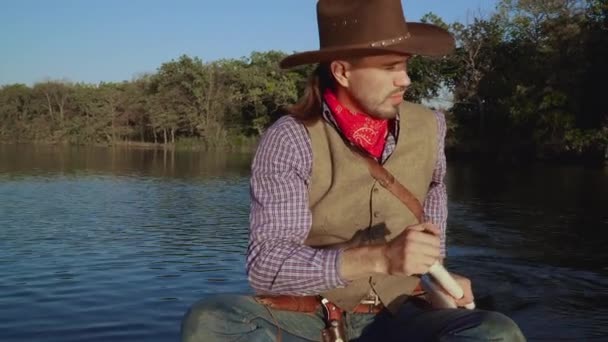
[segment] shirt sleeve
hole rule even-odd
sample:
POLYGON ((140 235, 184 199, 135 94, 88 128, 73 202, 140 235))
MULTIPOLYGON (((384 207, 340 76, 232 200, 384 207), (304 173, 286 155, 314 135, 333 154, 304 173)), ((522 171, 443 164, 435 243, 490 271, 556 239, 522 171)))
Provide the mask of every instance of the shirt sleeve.
POLYGON ((309 139, 305 127, 290 117, 283 117, 267 130, 262 139, 252 162, 250 227, 249 242, 246 263, 248 277, 251 287, 258 293, 299 295, 317 294, 330 289, 345 286, 346 282, 339 277, 338 266, 341 250, 315 249, 303 244, 311 228, 312 216, 309 208, 308 189, 312 166, 312 153, 309 139))
POLYGON ((438 158, 433 173, 429 191, 423 205, 425 214, 425 219, 437 225, 441 232, 441 253, 442 257, 446 257, 446 234, 448 210, 447 205, 447 192, 444 180, 446 174, 447 164, 446 166, 445 145, 446 125, 445 116, 440 112, 435 112, 438 125, 437 143, 438 149, 437 154, 438 158))

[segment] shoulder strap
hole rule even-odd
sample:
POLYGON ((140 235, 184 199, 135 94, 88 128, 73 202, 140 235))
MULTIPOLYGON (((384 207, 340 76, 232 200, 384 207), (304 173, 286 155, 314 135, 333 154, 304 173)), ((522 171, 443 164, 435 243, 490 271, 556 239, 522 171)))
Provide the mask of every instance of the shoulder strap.
POLYGON ((424 219, 424 210, 419 200, 386 169, 371 157, 359 154, 366 160, 370 174, 373 178, 377 180, 379 184, 385 188, 401 201, 415 216, 420 224, 424 219))

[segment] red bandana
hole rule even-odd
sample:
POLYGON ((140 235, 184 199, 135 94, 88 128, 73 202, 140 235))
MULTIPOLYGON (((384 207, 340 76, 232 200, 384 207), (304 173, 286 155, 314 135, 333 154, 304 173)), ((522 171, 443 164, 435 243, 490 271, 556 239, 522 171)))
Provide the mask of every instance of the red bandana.
POLYGON ((353 113, 339 102, 335 95, 331 90, 327 89, 324 94, 324 99, 331 110, 338 127, 342 133, 350 142, 366 151, 375 158, 380 158, 383 152, 388 131, 388 120, 384 119, 377 119, 363 113, 353 113))

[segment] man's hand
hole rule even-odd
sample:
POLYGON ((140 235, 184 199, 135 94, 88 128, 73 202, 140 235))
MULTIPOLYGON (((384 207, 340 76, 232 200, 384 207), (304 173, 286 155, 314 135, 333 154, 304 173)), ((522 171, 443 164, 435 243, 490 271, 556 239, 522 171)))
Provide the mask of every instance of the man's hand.
POLYGON ((460 286, 464 292, 464 296, 460 299, 455 299, 456 305, 459 307, 463 307, 467 304, 474 302, 474 296, 472 290, 472 286, 471 281, 467 278, 458 274, 450 273, 454 279, 460 286))
POLYGON ((435 224, 428 223, 424 223, 408 227, 400 234, 384 246, 385 272, 392 275, 400 274, 409 276, 411 275, 427 273, 431 265, 437 261, 440 257, 440 231, 435 224))

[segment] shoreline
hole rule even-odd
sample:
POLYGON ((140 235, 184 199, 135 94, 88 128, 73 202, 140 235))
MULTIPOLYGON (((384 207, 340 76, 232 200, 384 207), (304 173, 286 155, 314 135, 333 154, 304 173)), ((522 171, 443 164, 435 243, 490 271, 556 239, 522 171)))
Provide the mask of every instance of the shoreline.
MULTIPOLYGON (((160 143, 133 141, 123 141, 111 143, 77 144, 71 143, 31 142, 14 142, 0 141, 0 146, 14 146, 18 145, 27 146, 51 147, 64 148, 117 148, 161 151, 170 152, 178 152, 239 153, 254 154, 258 143, 259 139, 252 139, 252 143, 248 145, 244 144, 237 146, 213 147, 207 147, 202 143, 198 144, 190 142, 186 143, 160 143)), ((540 164, 569 166, 574 165, 580 166, 603 167, 608 168, 608 159, 592 158, 588 156, 576 156, 558 155, 541 157, 521 154, 521 155, 512 154, 506 155, 489 155, 485 153, 464 152, 454 147, 447 147, 445 151, 448 162, 466 162, 475 164, 482 163, 489 165, 529 165, 540 164)))

